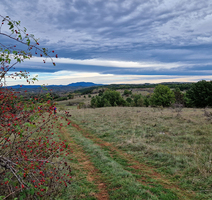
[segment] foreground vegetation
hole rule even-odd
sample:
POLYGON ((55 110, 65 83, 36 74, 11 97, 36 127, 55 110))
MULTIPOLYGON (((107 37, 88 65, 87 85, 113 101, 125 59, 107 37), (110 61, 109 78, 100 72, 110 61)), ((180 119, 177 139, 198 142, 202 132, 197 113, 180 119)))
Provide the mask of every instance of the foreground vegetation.
POLYGON ((105 184, 105 188, 110 199, 208 199, 212 198, 211 188, 212 182, 212 175, 211 177, 212 166, 211 162, 212 154, 211 144, 212 140, 212 109, 203 109, 185 108, 180 111, 176 109, 167 108, 163 109, 159 108, 117 107, 100 108, 92 109, 76 109, 76 107, 66 107, 62 106, 61 109, 67 108, 72 115, 72 121, 74 128, 67 129, 67 134, 72 137, 73 141, 81 147, 88 158, 98 171, 99 179, 105 184))
MULTIPOLYGON (((0 199, 51 199, 61 195, 62 191, 66 189, 71 182, 71 170, 67 158, 71 152, 68 144, 62 141, 58 132, 64 124, 61 123, 58 116, 53 112, 54 106, 54 102, 38 97, 40 96, 26 98, 19 93, 7 88, 7 78, 20 79, 25 78, 28 83, 33 83, 37 80, 36 77, 30 78, 29 72, 23 71, 10 73, 10 71, 17 63, 21 63, 26 59, 30 59, 32 55, 40 53, 40 57, 43 57, 44 64, 49 57, 55 67, 55 63, 49 53, 54 53, 54 50, 50 52, 47 48, 38 48, 38 40, 32 34, 28 34, 26 28, 20 29, 20 22, 11 20, 8 16, 4 17, 0 15, 1 20, 0 31, 0 35, 7 39, 2 41, 7 44, 0 43, 0 133, 0 199), (11 39, 15 44, 12 45, 6 42, 11 39), (11 32, 3 32, 6 28, 11 32)), ((51 96, 47 93, 46 97, 47 99, 51 96)), ((70 122, 65 121, 69 126, 70 122)), ((58 57, 56 53, 55 57, 58 57)))

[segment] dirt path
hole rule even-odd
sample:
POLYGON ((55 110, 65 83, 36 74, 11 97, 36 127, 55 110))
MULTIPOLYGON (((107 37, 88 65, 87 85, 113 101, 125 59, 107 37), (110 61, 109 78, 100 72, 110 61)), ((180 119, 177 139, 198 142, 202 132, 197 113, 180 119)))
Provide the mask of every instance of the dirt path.
POLYGON ((83 168, 87 173, 87 180, 90 182, 94 182, 97 186, 99 190, 99 193, 93 194, 98 200, 108 200, 109 198, 108 192, 107 192, 106 188, 106 184, 102 181, 100 176, 101 172, 96 168, 90 160, 89 156, 87 156, 84 152, 84 151, 80 146, 73 142, 73 140, 68 132, 64 127, 63 129, 62 127, 61 132, 64 138, 70 145, 72 149, 73 153, 76 157, 78 161, 83 167, 83 168))
POLYGON ((144 175, 143 177, 139 178, 137 178, 137 181, 141 182, 145 185, 146 184, 150 185, 153 183, 146 180, 145 176, 147 176, 153 179, 159 184, 163 186, 164 188, 174 190, 177 195, 180 199, 194 199, 195 194, 184 190, 171 181, 166 177, 158 173, 155 168, 152 167, 138 161, 131 155, 130 155, 114 146, 113 144, 106 142, 86 131, 83 129, 78 125, 72 121, 71 122, 72 126, 76 128, 83 136, 91 140, 96 144, 104 148, 108 148, 110 156, 113 157, 113 155, 117 155, 121 157, 127 161, 129 168, 136 171, 137 174, 144 175))

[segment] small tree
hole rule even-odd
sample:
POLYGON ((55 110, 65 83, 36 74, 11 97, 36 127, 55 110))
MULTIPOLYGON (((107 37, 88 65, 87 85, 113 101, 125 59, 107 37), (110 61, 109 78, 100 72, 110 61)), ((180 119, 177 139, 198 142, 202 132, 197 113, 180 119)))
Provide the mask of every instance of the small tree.
POLYGON ((144 100, 141 96, 141 98, 139 98, 137 102, 137 106, 141 107, 144 106, 144 100))
POLYGON ((182 93, 178 87, 176 88, 175 88, 174 92, 175 98, 175 102, 176 104, 180 104, 184 105, 184 94, 182 93))
POLYGON ((141 94, 135 94, 133 95, 134 101, 134 106, 136 106, 140 107, 144 105, 144 100, 141 94))
POLYGON ((173 90, 172 92, 168 86, 161 85, 157 85, 159 86, 156 86, 153 94, 151 97, 150 102, 151 100, 151 105, 156 106, 161 106, 166 107, 170 106, 174 101, 175 103, 175 96, 173 92, 173 90))
POLYGON ((133 101, 129 96, 126 100, 130 105, 133 101))
POLYGON ((128 97, 128 96, 132 94, 132 91, 130 91, 126 89, 125 91, 124 89, 124 95, 128 97))
POLYGON ((144 104, 147 108, 150 104, 150 101, 148 97, 145 97, 144 100, 144 104))

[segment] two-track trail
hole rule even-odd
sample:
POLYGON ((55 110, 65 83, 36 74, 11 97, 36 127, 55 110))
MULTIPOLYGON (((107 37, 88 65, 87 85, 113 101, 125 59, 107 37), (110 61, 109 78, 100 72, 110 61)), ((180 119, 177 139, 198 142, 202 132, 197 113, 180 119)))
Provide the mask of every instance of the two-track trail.
POLYGON ((97 185, 99 192, 93 196, 97 199, 147 199, 151 200, 162 199, 170 200, 179 199, 195 199, 195 194, 182 189, 174 183, 168 178, 156 172, 156 169, 143 163, 138 161, 131 155, 118 148, 113 144, 106 142, 80 127, 79 125, 72 121, 71 122, 73 128, 66 128, 62 133, 67 141, 75 141, 72 144, 73 153, 78 157, 78 161, 82 164, 87 172, 87 179, 93 182, 97 185))
POLYGON ((109 199, 109 196, 107 192, 105 183, 103 182, 102 181, 99 175, 100 173, 99 171, 93 164, 90 160, 89 156, 85 154, 84 150, 80 146, 73 142, 73 140, 69 134, 68 135, 67 129, 63 128, 62 127, 61 132, 62 134, 64 139, 68 142, 71 148, 73 153, 77 159, 79 164, 82 166, 83 170, 87 173, 87 177, 86 177, 89 182, 93 182, 96 186, 97 185, 99 191, 98 193, 94 193, 93 196, 100 200, 105 200, 109 199))

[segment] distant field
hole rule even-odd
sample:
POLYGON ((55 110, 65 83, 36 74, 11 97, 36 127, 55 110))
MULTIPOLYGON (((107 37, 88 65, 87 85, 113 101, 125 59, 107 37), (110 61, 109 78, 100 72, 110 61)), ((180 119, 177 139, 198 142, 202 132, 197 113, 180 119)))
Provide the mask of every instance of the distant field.
POLYGON ((63 132, 63 137, 70 137, 69 141, 72 141, 73 149, 78 148, 77 152, 83 158, 77 160, 73 168, 84 174, 84 178, 80 179, 76 173, 74 185, 70 187, 70 193, 67 194, 67 198, 88 199, 191 199, 212 199, 212 165, 211 161, 212 157, 212 119, 204 114, 212 112, 212 110, 207 109, 207 113, 202 109, 185 108, 180 111, 169 108, 164 109, 158 108, 130 107, 119 107, 76 109, 76 107, 65 106, 65 103, 60 103, 61 107, 58 105, 59 114, 62 114, 64 109, 71 113, 72 127, 68 127, 63 132), (84 185, 83 192, 79 190, 78 185, 84 185), (84 182, 90 182, 86 185, 84 182))
MULTIPOLYGON (((98 93, 94 94, 90 94, 90 98, 88 94, 84 95, 75 96, 74 99, 72 99, 56 102, 60 105, 65 106, 76 106, 80 103, 84 103, 86 107, 89 107, 91 100, 92 97, 98 95, 98 93)), ((141 94, 142 96, 146 96, 153 93, 154 89, 155 88, 136 88, 134 89, 130 89, 128 90, 132 90, 132 94, 141 94)), ((124 91, 124 89, 121 89, 117 90, 123 97, 124 91)), ((124 96, 124 99, 128 98, 126 97, 128 96, 124 96)))

